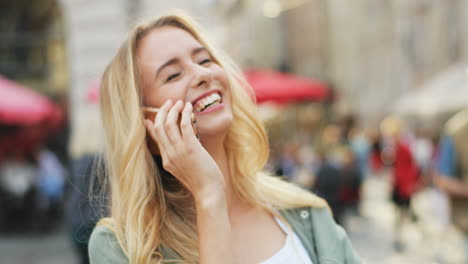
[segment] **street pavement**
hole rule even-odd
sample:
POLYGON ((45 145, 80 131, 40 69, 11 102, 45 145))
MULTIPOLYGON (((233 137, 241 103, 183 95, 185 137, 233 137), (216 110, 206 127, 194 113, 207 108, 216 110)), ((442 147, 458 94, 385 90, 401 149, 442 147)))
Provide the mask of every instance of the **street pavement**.
MULTIPOLYGON (((421 263, 436 264, 456 264, 463 263, 462 237, 451 225, 436 225, 432 214, 430 192, 424 191, 417 195, 414 203, 418 216, 419 221, 415 223, 408 221, 404 226, 403 238, 405 250, 398 253, 393 246, 395 210, 389 200, 390 187, 388 174, 377 177, 371 177, 366 180, 363 189, 363 200, 361 204, 361 216, 349 216, 346 222, 346 229, 357 252, 365 259, 366 263, 401 264, 421 263)), ((65 228, 61 228, 60 230, 48 235, 17 235, 5 237, 0 237, 0 264, 79 264, 65 228)))
POLYGON ((29 234, 0 236, 0 264, 78 264, 78 261, 69 239, 68 235, 64 228, 47 235, 33 235, 29 234))

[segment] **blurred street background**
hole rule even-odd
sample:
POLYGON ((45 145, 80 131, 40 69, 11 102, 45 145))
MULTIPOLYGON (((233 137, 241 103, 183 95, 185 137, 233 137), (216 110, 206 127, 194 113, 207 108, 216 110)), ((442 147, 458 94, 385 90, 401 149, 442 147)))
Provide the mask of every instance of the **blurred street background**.
POLYGON ((267 170, 325 198, 333 211, 335 220, 344 227, 358 253, 369 263, 468 263, 468 141, 468 52, 468 0, 356 0, 350 1, 328 0, 66 0, 0 1, 0 263, 13 264, 58 263, 87 264, 87 240, 97 220, 107 212, 97 189, 89 188, 93 178, 92 163, 101 148, 101 122, 99 118, 99 82, 104 68, 116 52, 126 33, 137 21, 156 16, 171 8, 180 8, 189 12, 205 27, 215 41, 240 65, 256 95, 258 112, 268 131, 271 150, 267 170))

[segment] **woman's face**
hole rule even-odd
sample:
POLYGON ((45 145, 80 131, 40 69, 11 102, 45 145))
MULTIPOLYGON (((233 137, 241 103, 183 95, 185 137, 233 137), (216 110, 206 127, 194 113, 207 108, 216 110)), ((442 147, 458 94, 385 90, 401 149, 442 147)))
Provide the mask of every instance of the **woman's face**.
POLYGON ((143 86, 143 101, 145 106, 160 107, 170 98, 174 103, 178 100, 192 103, 197 122, 198 131, 202 139, 206 136, 213 136, 227 131, 232 121, 232 114, 229 93, 229 83, 226 73, 222 67, 213 61, 210 53, 188 32, 179 28, 170 26, 165 26, 153 30, 140 40, 137 51, 138 60, 143 86))

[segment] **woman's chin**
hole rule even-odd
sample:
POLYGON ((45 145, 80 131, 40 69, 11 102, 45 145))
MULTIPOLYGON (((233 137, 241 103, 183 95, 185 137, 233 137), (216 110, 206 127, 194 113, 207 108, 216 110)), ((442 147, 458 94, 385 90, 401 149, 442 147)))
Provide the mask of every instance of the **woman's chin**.
POLYGON ((233 116, 227 113, 222 115, 211 118, 203 118, 197 119, 197 130, 199 134, 201 141, 211 141, 212 138, 224 138, 228 133, 232 123, 233 116))

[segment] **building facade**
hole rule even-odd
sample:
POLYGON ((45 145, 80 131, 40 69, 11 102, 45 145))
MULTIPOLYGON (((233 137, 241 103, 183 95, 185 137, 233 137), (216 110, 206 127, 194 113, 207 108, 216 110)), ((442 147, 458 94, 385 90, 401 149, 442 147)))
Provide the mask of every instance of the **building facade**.
POLYGON ((458 62, 468 60, 468 30, 466 26, 468 17, 468 1, 464 0, 439 1, 423 0, 408 1, 400 0, 362 0, 350 1, 330 0, 326 1, 310 0, 301 7, 289 11, 284 14, 286 18, 288 45, 287 50, 292 70, 306 76, 317 77, 330 82, 342 97, 341 105, 343 110, 353 112, 369 123, 377 123, 389 110, 393 102, 404 93, 417 88, 425 81, 449 66, 458 62), (306 30, 310 34, 303 34, 306 30))
POLYGON ((361 0, 351 1, 329 0, 325 1, 315 0, 294 1, 276 0, 253 1, 249 0, 201 0, 193 1, 183 0, 163 1, 141 0, 59 0, 63 11, 65 20, 67 49, 70 72, 70 94, 72 127, 77 127, 87 119, 79 116, 89 115, 89 109, 97 106, 90 106, 86 101, 86 91, 91 81, 100 77, 104 68, 118 48, 126 32, 139 20, 158 15, 171 8, 181 8, 189 11, 214 36, 214 40, 224 48, 243 67, 255 67, 285 69, 304 76, 320 79, 331 84, 340 96, 339 109, 356 114, 369 124, 377 123, 388 111, 394 101, 404 93, 417 87, 434 74, 459 61, 468 59, 468 27, 462 27, 468 23, 468 0, 435 1, 429 0, 406 1, 402 0, 361 0))

